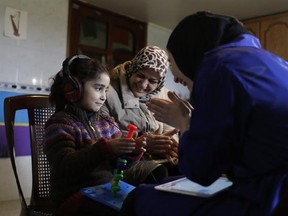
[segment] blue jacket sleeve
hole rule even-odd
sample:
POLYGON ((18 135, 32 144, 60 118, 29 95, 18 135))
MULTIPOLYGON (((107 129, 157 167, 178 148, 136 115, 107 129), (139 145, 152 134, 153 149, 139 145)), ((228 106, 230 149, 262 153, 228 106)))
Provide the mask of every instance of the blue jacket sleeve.
POLYGON ((182 173, 190 179, 204 185, 208 185, 215 181, 222 174, 232 169, 233 164, 233 160, 237 160, 237 143, 241 142, 243 130, 245 122, 241 122, 249 109, 249 103, 234 105, 237 103, 243 103, 235 100, 235 94, 242 94, 243 98, 247 98, 242 90, 241 84, 237 81, 233 75, 233 69, 229 69, 219 66, 211 71, 211 68, 199 72, 193 91, 195 102, 193 105, 195 109, 192 113, 189 130, 183 133, 180 139, 179 146, 179 166, 182 173), (242 107, 237 111, 237 107, 242 107), (238 116, 236 120, 234 116, 238 116))

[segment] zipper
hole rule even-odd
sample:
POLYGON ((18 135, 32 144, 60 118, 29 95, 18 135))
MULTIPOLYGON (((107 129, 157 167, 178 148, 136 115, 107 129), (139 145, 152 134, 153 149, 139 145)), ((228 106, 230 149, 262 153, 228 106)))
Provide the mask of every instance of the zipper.
POLYGON ((95 134, 95 129, 92 124, 90 120, 88 120, 89 125, 90 127, 93 131, 95 134))
POLYGON ((91 121, 89 120, 88 119, 88 124, 90 129, 90 133, 94 138, 96 142, 97 140, 97 136, 95 128, 93 126, 91 121))

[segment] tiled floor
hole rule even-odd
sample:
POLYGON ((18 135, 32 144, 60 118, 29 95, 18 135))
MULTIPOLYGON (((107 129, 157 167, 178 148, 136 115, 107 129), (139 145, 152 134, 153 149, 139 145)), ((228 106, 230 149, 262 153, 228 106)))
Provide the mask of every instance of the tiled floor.
POLYGON ((21 205, 19 200, 13 200, 11 201, 0 201, 0 215, 3 216, 19 216, 20 214, 20 207, 21 209, 20 205, 21 205))

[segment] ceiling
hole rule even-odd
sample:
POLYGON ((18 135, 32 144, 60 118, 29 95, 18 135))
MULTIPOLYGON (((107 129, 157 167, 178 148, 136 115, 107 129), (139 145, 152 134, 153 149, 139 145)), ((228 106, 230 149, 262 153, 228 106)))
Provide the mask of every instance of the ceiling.
POLYGON ((265 15, 273 14, 281 12, 288 11, 288 4, 287 0, 210 0, 80 0, 83 2, 91 3, 98 7, 142 21, 152 23, 169 29, 173 29, 181 19, 188 15, 198 11, 206 10, 215 13, 234 16, 241 20, 265 15))

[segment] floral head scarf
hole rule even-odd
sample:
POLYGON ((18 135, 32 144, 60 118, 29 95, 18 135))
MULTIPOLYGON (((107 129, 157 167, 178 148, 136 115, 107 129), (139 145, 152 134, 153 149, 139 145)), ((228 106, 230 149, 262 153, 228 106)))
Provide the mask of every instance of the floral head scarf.
POLYGON ((147 46, 143 48, 136 54, 136 55, 129 63, 127 66, 126 71, 126 76, 128 80, 133 74, 134 74, 143 69, 152 69, 160 74, 160 79, 158 85, 155 90, 154 90, 145 97, 140 98, 140 101, 146 101, 150 99, 152 95, 156 95, 161 89, 164 85, 166 75, 169 65, 168 57, 166 52, 160 48, 156 46, 147 46))

